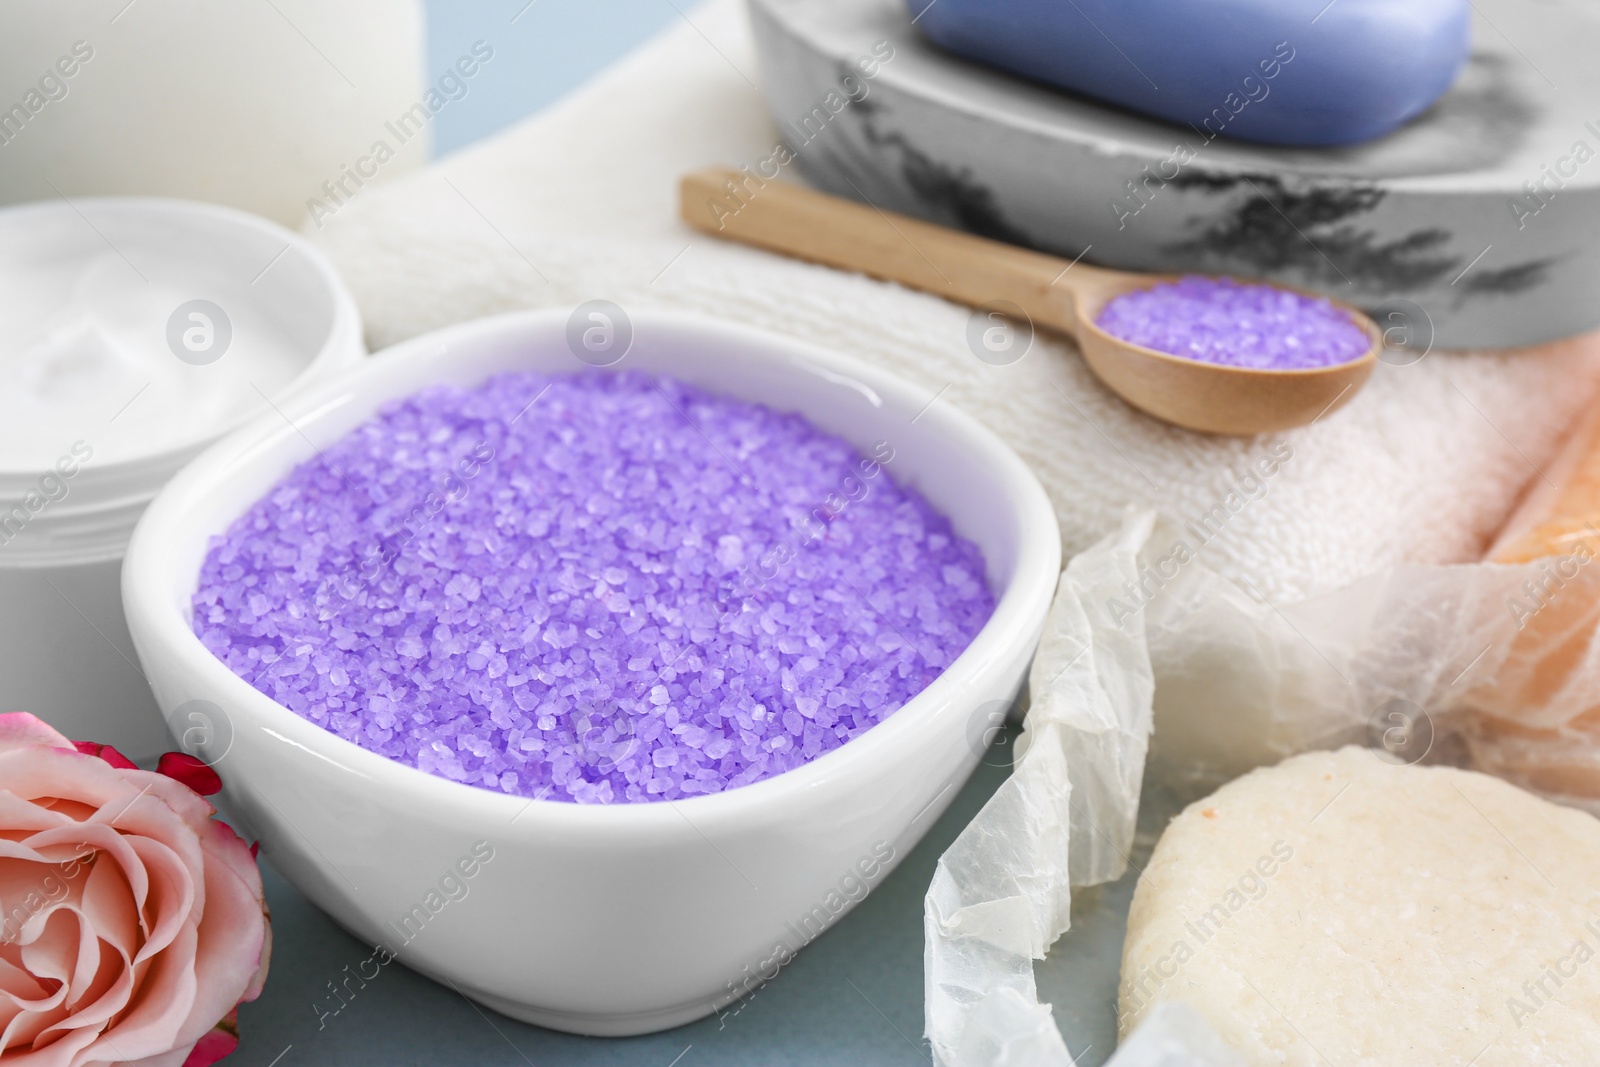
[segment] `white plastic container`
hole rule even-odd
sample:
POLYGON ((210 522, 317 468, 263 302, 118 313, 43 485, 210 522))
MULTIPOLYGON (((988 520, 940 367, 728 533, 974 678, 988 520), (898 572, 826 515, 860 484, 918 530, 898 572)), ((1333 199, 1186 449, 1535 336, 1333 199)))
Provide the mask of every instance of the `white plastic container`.
POLYGON ((0 711, 31 710, 71 737, 113 744, 137 760, 172 747, 136 660, 124 623, 119 585, 121 559, 135 524, 150 500, 177 470, 220 434, 281 403, 307 384, 364 357, 359 313, 344 285, 321 255, 299 237, 263 219, 208 204, 152 199, 55 200, 0 211, 0 453, 0 711))
POLYGON ((754 989, 882 879, 939 817, 981 757, 991 708, 1009 704, 1028 670, 1058 578, 1061 542, 1054 512, 1038 480, 1011 449, 969 416, 880 370, 758 329, 658 311, 622 319, 614 305, 609 313, 524 312, 468 323, 407 341, 284 407, 299 429, 262 417, 210 450, 182 472, 150 507, 130 546, 123 586, 132 635, 163 710, 182 728, 197 707, 209 716, 191 749, 222 772, 228 809, 299 889, 358 937, 388 946, 402 962, 518 1019, 579 1033, 617 1035, 664 1029, 691 1021, 754 989), (972 642, 931 685, 878 725, 800 768, 726 792, 669 802, 593 805, 526 799, 448 781, 360 748, 292 713, 231 672, 193 634, 191 600, 209 543, 292 469, 372 416, 381 405, 441 381, 465 385, 510 368, 569 374, 599 365, 673 376, 709 389, 797 412, 865 450, 882 439, 894 446, 893 476, 914 486, 983 552, 997 607, 972 642), (447 905, 438 887, 460 887, 470 878, 470 901, 447 905))
POLYGON ((295 227, 306 222, 311 198, 336 207, 368 182, 421 166, 428 158, 433 114, 444 96, 424 83, 424 14, 421 0, 278 0, 242 3, 185 0, 75 0, 0 5, 0 204, 88 195, 148 195, 193 198, 238 207, 295 227), (381 167, 369 162, 378 141, 387 142, 381 167))

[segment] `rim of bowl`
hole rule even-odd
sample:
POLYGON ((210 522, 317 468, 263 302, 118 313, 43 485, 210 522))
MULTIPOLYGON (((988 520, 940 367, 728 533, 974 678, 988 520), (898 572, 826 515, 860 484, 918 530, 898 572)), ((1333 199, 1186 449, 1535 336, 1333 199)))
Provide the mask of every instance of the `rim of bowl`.
MULTIPOLYGON (((211 220, 283 241, 286 251, 293 249, 299 252, 331 299, 329 328, 314 354, 269 402, 281 402, 307 386, 313 377, 350 362, 350 341, 354 341, 354 358, 365 358, 362 317, 351 292, 326 256, 302 235, 263 217, 213 202, 161 196, 86 196, 65 200, 41 200, 0 207, 0 226, 15 217, 61 212, 63 208, 80 215, 83 208, 163 212, 211 220)), ((163 451, 101 464, 100 468, 110 473, 151 468, 195 452, 246 426, 259 415, 244 414, 222 422, 190 440, 163 451)), ((0 468, 0 477, 30 472, 0 468)))
MULTIPOLYGON (((1036 476, 1009 445, 967 413, 949 404, 925 412, 939 432, 953 433, 984 452, 986 470, 1003 485, 1017 519, 1019 538, 1013 575, 996 597, 995 609, 967 647, 929 685, 880 722, 849 741, 787 772, 716 793, 660 800, 590 804, 510 794, 445 778, 364 748, 306 720, 253 687, 204 647, 183 614, 193 586, 162 547, 212 485, 227 478, 232 464, 289 439, 299 440, 299 426, 359 397, 362 384, 385 377, 385 368, 400 360, 426 363, 450 358, 449 347, 478 337, 566 323, 567 310, 539 309, 471 320, 414 337, 294 396, 279 414, 265 413, 208 448, 175 477, 148 508, 130 544, 123 575, 124 610, 165 654, 182 657, 199 671, 233 722, 235 738, 242 727, 260 728, 317 758, 407 795, 411 801, 472 809, 508 828, 521 821, 524 830, 541 823, 576 830, 616 827, 647 829, 659 823, 694 826, 746 818, 755 809, 785 806, 836 778, 869 771, 891 757, 902 734, 928 727, 928 720, 957 696, 952 690, 991 662, 1011 658, 1010 643, 1030 638, 1047 613, 1060 573, 1060 534, 1054 509, 1036 476)), ((629 312, 637 336, 652 326, 712 334, 743 342, 751 359, 807 364, 866 383, 881 394, 920 407, 916 389, 892 373, 795 338, 699 314, 643 309, 629 312)))

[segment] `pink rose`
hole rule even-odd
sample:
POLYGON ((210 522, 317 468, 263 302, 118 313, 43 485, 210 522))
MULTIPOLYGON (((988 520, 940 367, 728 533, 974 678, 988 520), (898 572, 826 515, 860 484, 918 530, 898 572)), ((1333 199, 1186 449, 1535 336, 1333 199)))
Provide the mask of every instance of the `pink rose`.
POLYGON ((268 967, 270 940, 262 883, 252 852, 190 785, 215 792, 216 773, 181 753, 164 757, 160 774, 139 770, 112 748, 70 741, 30 714, 0 714, 0 1067, 71 1067, 123 1063, 149 1067, 207 1067, 236 1048, 235 1007, 258 996, 268 967))

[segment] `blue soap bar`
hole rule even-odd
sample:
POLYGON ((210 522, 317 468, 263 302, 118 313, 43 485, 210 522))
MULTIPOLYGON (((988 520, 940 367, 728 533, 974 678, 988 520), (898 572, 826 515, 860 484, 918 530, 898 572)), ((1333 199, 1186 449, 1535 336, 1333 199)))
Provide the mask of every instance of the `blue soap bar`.
POLYGON ((917 27, 936 44, 966 58, 1147 114, 1191 126, 1206 135, 1285 145, 1342 145, 1378 138, 1425 110, 1448 89, 1470 54, 1470 0, 1145 0, 907 0, 917 27))

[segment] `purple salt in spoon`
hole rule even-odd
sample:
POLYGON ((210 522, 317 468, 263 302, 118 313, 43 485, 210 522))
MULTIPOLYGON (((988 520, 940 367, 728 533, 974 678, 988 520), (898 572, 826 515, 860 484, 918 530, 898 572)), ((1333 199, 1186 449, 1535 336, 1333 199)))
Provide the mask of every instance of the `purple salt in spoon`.
MULTIPOLYGON (((1135 407, 1181 427, 1220 434, 1249 435, 1306 425, 1350 400, 1371 374, 1382 339, 1373 322, 1354 307, 1283 287, 1114 271, 975 236, 778 181, 763 181, 758 193, 750 193, 750 176, 722 167, 687 175, 680 190, 683 219, 711 234, 892 281, 976 307, 986 318, 972 334, 988 339, 994 315, 1016 317, 1075 336, 1087 364, 1106 385, 1135 407)), ((991 365, 1004 353, 980 350, 973 353, 991 365)), ((1012 345, 1006 358, 1023 358, 1027 345, 1012 345)))
POLYGON ((1270 286, 1199 276, 1184 276, 1177 281, 1124 293, 1109 300, 1096 318, 1096 326, 1113 336, 1148 349, 1208 363, 1259 370, 1313 370, 1357 360, 1372 347, 1368 336, 1349 316, 1325 300, 1270 286))
POLYGON ((1370 376, 1382 341, 1377 327, 1360 311, 1326 298, 1278 286, 1194 275, 1158 279, 1093 268, 1074 289, 1075 334, 1088 365, 1107 385, 1130 403, 1177 425, 1213 433, 1241 435, 1278 431, 1313 422, 1349 401, 1370 376))

